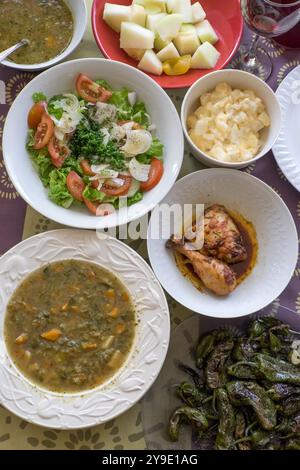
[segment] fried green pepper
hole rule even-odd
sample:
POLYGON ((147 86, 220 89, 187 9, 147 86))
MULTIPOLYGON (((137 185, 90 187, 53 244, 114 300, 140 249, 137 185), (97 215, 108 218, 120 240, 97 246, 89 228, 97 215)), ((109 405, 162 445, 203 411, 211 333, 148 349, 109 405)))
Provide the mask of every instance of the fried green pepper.
POLYGON ((218 450, 229 450, 234 448, 234 444, 235 440, 234 438, 235 426, 235 416, 233 407, 229 399, 226 389, 222 388, 218 388, 215 392, 216 396, 217 407, 219 418, 218 432, 215 443, 215 448, 218 450))
POLYGON ((208 394, 202 390, 201 390, 195 386, 195 385, 188 382, 183 382, 177 387, 176 392, 178 396, 183 402, 189 406, 195 407, 200 406, 203 401, 208 397, 208 394))
POLYGON ((210 354, 207 360, 205 371, 206 383, 209 388, 214 389, 221 387, 225 383, 226 377, 226 372, 224 367, 227 360, 229 358, 234 345, 234 341, 230 339, 216 345, 214 349, 210 354))
POLYGON ((197 367, 201 368, 203 365, 203 361, 206 359, 213 349, 215 342, 215 335, 213 334, 208 334, 203 337, 199 343, 196 350, 196 363, 197 367))
POLYGON ((280 359, 265 355, 266 354, 257 353, 254 357, 254 362, 261 373, 265 378, 271 382, 292 383, 296 384, 300 384, 300 369, 296 366, 280 359))
POLYGON ((280 408, 281 412, 286 416, 291 416, 300 411, 300 396, 290 396, 283 401, 280 408))
POLYGON ((274 401, 279 401, 292 395, 299 394, 300 396, 300 387, 297 387, 290 384, 280 383, 276 383, 270 388, 269 388, 267 392, 270 398, 274 401))
POLYGON ((241 441, 237 443, 239 451, 240 450, 249 450, 251 449, 251 445, 250 440, 244 440, 245 438, 246 426, 246 419, 244 414, 241 410, 236 413, 235 420, 235 431, 234 435, 236 441, 241 441))
POLYGON ((230 365, 227 369, 228 374, 241 379, 254 379, 262 377, 257 368, 257 367, 249 365, 245 362, 241 361, 234 364, 230 365))
POLYGON ((247 382, 235 381, 227 383, 227 390, 232 403, 236 405, 244 405, 252 407, 256 415, 259 422, 264 429, 269 430, 273 429, 276 425, 276 408, 274 403, 268 396, 265 390, 261 386, 254 382, 247 382))
POLYGON ((171 416, 169 422, 169 435, 172 441, 177 441, 179 436, 180 423, 183 421, 188 422, 197 428, 204 429, 208 428, 208 422, 205 416, 202 411, 196 408, 188 407, 189 406, 184 406, 176 409, 171 416))
POLYGON ((238 338, 235 344, 232 355, 233 359, 237 361, 242 361, 250 359, 256 353, 258 349, 258 345, 256 342, 252 341, 245 337, 240 337, 242 338, 238 338))

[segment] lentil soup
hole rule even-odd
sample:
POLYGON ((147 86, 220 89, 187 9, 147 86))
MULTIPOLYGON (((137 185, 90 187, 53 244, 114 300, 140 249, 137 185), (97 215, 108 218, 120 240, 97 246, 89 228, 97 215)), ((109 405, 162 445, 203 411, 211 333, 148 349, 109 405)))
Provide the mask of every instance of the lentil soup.
POLYGON ((30 39, 30 44, 21 48, 9 57, 9 60, 19 64, 39 64, 50 60, 56 57, 64 51, 68 46, 72 39, 74 26, 72 13, 63 0, 0 0, 0 51, 4 50, 25 38, 30 39))
POLYGON ((7 306, 4 324, 4 335, 9 354, 18 369, 34 383, 54 392, 78 392, 96 387, 110 378, 124 363, 131 349, 134 340, 136 319, 134 306, 129 293, 121 281, 111 272, 93 263, 75 260, 65 260, 49 264, 35 271, 25 278, 13 294, 7 306))

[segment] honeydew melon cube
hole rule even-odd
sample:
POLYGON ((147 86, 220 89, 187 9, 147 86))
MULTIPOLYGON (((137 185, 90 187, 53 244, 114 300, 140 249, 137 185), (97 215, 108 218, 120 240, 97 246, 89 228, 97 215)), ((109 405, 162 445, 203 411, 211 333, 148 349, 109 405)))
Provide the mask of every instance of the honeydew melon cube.
POLYGON ((132 4, 138 4, 144 6, 145 9, 147 13, 153 13, 166 12, 166 0, 133 0, 132 4))
POLYGON ((196 51, 200 44, 200 42, 196 33, 179 33, 173 41, 180 54, 181 55, 192 54, 196 51))
POLYGON ((177 13, 182 15, 183 17, 183 21, 186 23, 191 23, 192 21, 192 17, 191 0, 173 0, 172 11, 172 13, 177 13))
POLYGON ((197 32, 199 38, 202 43, 206 42, 206 41, 212 44, 215 44, 219 39, 215 31, 208 20, 204 20, 204 21, 195 25, 197 32))
POLYGON ((201 22, 206 18, 206 14, 203 8, 199 2, 195 2, 191 7, 192 13, 192 23, 196 23, 201 22))
POLYGON ((147 17, 146 24, 146 28, 156 33, 156 25, 159 20, 168 15, 165 14, 167 13, 159 13, 157 14, 149 14, 147 17))
POLYGON ((154 45, 154 38, 155 36, 153 32, 141 26, 134 23, 126 22, 121 23, 120 46, 123 49, 127 49, 136 48, 137 44, 141 49, 152 49, 154 45))
POLYGON ((194 25, 190 24, 183 23, 181 27, 179 33, 179 34, 183 33, 188 34, 196 34, 197 36, 197 31, 194 25))
POLYGON ((124 47, 124 50, 128 56, 138 61, 140 61, 146 51, 145 49, 136 48, 132 48, 126 49, 124 47))
POLYGON ((157 75, 161 75, 163 71, 162 64, 161 62, 153 50, 147 50, 140 61, 137 67, 141 70, 150 73, 157 75))
POLYGON ((182 15, 178 14, 170 14, 159 20, 156 25, 157 32, 160 37, 164 40, 170 40, 177 36, 183 21, 182 15))
POLYGON ((178 58, 179 56, 179 54, 176 48, 172 42, 171 42, 159 52, 157 53, 157 57, 163 62, 173 58, 178 58))
POLYGON ((131 9, 130 22, 136 23, 137 24, 143 27, 145 27, 146 21, 146 17, 147 17, 145 8, 142 6, 137 4, 135 5, 131 5, 131 9))
POLYGON ((158 35, 156 35, 154 43, 154 48, 159 51, 168 45, 171 41, 168 39, 169 40, 164 40, 158 35))
POLYGON ((131 7, 129 6, 118 5, 116 4, 105 3, 104 9, 103 16, 104 21, 116 32, 120 32, 121 27, 121 23, 125 21, 130 21, 131 11, 131 7))
POLYGON ((199 46, 195 52, 192 57, 191 66, 192 69, 210 69, 215 67, 219 59, 220 54, 214 46, 207 41, 199 46))

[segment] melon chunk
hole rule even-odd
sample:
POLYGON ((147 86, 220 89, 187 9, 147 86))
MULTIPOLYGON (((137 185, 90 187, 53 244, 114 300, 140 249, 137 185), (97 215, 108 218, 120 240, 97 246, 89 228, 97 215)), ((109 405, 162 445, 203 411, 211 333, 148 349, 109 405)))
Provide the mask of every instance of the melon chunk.
POLYGON ((203 8, 199 2, 195 2, 191 7, 192 13, 192 23, 196 23, 201 22, 206 18, 206 14, 203 8))
POLYGON ((143 27, 145 27, 146 21, 146 11, 144 7, 140 5, 136 4, 137 5, 132 5, 131 8, 130 22, 135 23, 143 27))
POLYGON ((180 54, 181 55, 192 54, 196 51, 200 44, 200 42, 196 33, 196 32, 187 33, 183 32, 180 32, 173 41, 180 54))
POLYGON ((128 48, 124 48, 124 50, 128 56, 138 61, 140 61, 146 51, 145 49, 136 48, 132 48, 126 49, 128 48))
POLYGON ((173 0, 172 7, 172 13, 176 13, 181 14, 183 18, 183 22, 187 23, 191 23, 192 21, 192 17, 191 0, 173 0))
POLYGON ((191 24, 187 24, 183 23, 181 27, 179 33, 182 34, 180 33, 192 34, 196 34, 197 36, 197 31, 195 26, 191 24))
POLYGON ((215 67, 218 61, 220 54, 213 45, 208 42, 205 42, 199 46, 195 52, 192 57, 191 68, 194 69, 210 69, 215 67))
POLYGON ((155 37, 153 32, 141 26, 134 23, 124 22, 121 24, 120 47, 123 49, 127 49, 136 48, 137 45, 142 49, 152 49, 154 45, 154 37, 155 37))
POLYGON ((163 62, 173 58, 178 58, 179 56, 179 54, 176 48, 172 42, 171 42, 159 52, 157 53, 157 57, 163 62))
POLYGON ((166 12, 166 0, 133 0, 132 4, 137 4, 142 5, 145 9, 147 13, 156 14, 154 13, 166 12))
POLYGON ((167 16, 166 13, 159 13, 157 14, 149 14, 147 17, 146 24, 146 28, 156 33, 156 26, 158 21, 164 17, 167 16))
POLYGON ((116 4, 105 3, 104 9, 103 16, 104 21, 116 32, 120 32, 121 27, 121 23, 125 21, 130 21, 131 11, 131 7, 129 6, 118 5, 116 4))
POLYGON ((183 18, 182 20, 182 15, 178 14, 170 14, 159 20, 156 25, 157 32, 160 37, 164 40, 170 40, 177 36, 178 33, 182 24, 183 18))
POLYGON ((204 20, 204 21, 195 25, 197 32, 199 38, 202 43, 206 42, 206 41, 212 44, 215 44, 218 40, 219 39, 215 31, 208 20, 204 20))
POLYGON ((158 35, 156 35, 154 43, 154 48, 159 51, 168 45, 171 41, 169 39, 165 40, 164 40, 158 35))
POLYGON ((167 11, 168 13, 172 13, 173 9, 174 3, 175 0, 167 0, 167 11))
POLYGON ((143 71, 157 75, 161 75, 163 71, 162 64, 161 62, 153 50, 147 50, 140 61, 137 67, 143 71))

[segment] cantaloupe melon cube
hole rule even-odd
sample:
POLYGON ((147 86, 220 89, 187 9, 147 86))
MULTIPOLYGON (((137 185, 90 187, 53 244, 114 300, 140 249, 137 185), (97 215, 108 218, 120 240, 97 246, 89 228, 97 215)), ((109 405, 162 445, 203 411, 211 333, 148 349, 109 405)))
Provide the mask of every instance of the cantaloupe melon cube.
POLYGON ((154 37, 155 37, 153 32, 141 26, 134 23, 122 22, 121 26, 120 45, 121 49, 129 49, 138 47, 142 49, 152 49, 154 45, 154 37))
POLYGON ((131 9, 130 22, 136 23, 137 24, 143 27, 145 27, 146 21, 146 11, 144 7, 140 5, 136 4, 137 5, 131 5, 131 9))
POLYGON ((157 53, 157 57, 163 62, 173 58, 178 58, 179 56, 178 50, 176 48, 172 42, 171 42, 159 52, 157 53))
POLYGON ((219 39, 215 31, 208 20, 204 20, 204 21, 195 25, 197 32, 199 38, 202 43, 206 42, 206 41, 212 44, 215 44, 218 40, 219 39))
POLYGON ((177 36, 178 33, 182 24, 182 15, 178 14, 170 14, 159 20, 156 25, 156 29, 159 36, 164 40, 170 40, 177 36))
POLYGON ((163 71, 162 64, 161 62, 153 50, 147 50, 140 61, 137 67, 141 70, 150 73, 157 75, 161 75, 163 71))
POLYGON ((131 11, 131 7, 129 6, 118 5, 116 4, 105 3, 103 14, 103 18, 106 23, 116 32, 120 32, 121 24, 124 21, 130 21, 131 11))
POLYGON ((182 32, 184 33, 179 33, 173 41, 180 54, 181 55, 192 54, 196 51, 200 44, 200 42, 196 33, 186 33, 182 32))
POLYGON ((146 51, 145 49, 133 48, 130 49, 124 48, 124 50, 128 56, 138 61, 140 61, 146 51))
POLYGON ((201 22, 206 18, 206 14, 203 8, 199 2, 195 2, 191 7, 192 11, 192 23, 196 23, 201 22))
POLYGON ((215 67, 219 59, 220 54, 214 46, 207 41, 199 46, 195 52, 192 57, 191 68, 194 69, 210 69, 215 67))
POLYGON ((157 30, 156 26, 158 21, 168 15, 165 13, 159 13, 157 14, 149 14, 147 17, 146 24, 146 28, 152 31, 156 34, 156 30, 157 30))
POLYGON ((183 17, 183 22, 187 23, 191 23, 192 21, 192 17, 191 0, 173 0, 172 7, 172 13, 177 13, 182 15, 183 17))

